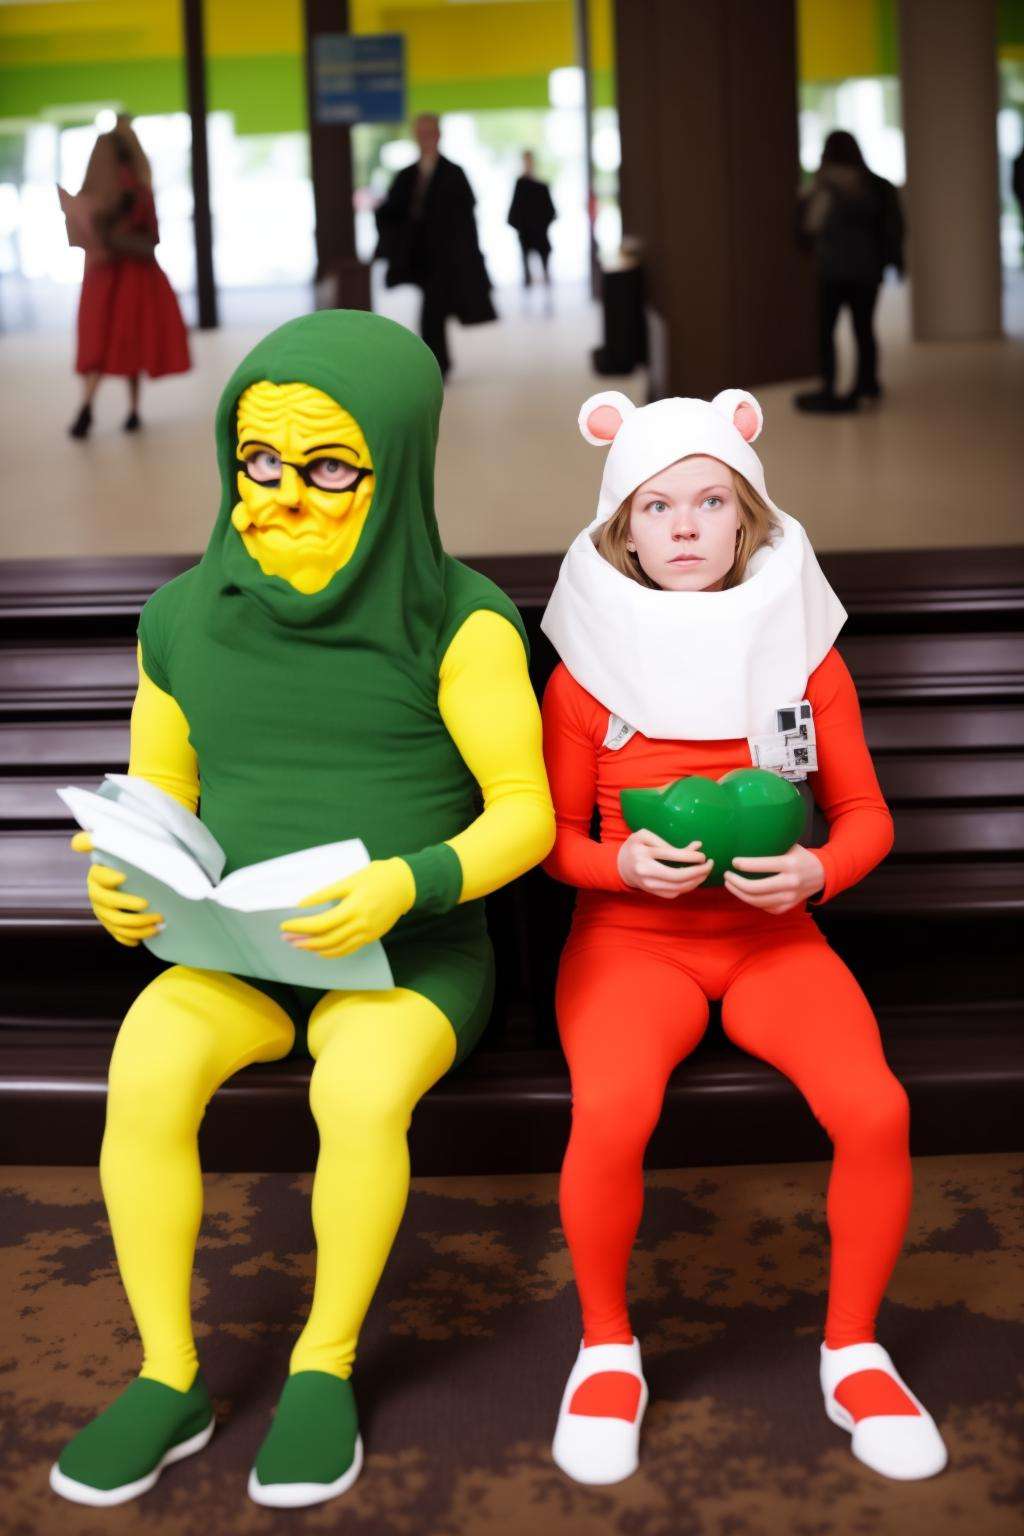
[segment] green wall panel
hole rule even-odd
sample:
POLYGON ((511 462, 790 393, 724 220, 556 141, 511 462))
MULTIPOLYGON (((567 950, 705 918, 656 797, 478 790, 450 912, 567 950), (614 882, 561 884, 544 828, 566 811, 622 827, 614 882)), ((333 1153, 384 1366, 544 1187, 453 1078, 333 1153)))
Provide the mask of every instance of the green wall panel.
POLYGON ((883 76, 894 76, 899 74, 899 54, 898 17, 896 0, 877 0, 878 12, 879 74, 883 76))
POLYGON ((296 55, 271 56, 258 55, 253 57, 211 58, 207 64, 207 94, 208 110, 233 112, 237 134, 262 134, 305 131, 307 124, 303 59, 296 55))
POLYGON ((1024 46, 1024 0, 999 0, 998 19, 998 38, 1000 44, 1015 47, 1024 46))
POLYGON ((0 67, 0 117, 39 117, 49 109, 82 103, 110 102, 137 114, 162 114, 187 110, 183 62, 177 59, 151 59, 97 63, 56 63, 44 66, 0 67))
MULTIPOLYGON (((179 59, 154 60, 0 68, 0 118, 36 118, 52 108, 80 104, 110 103, 141 115, 187 111, 183 64, 179 59)), ((304 131, 307 123, 303 61, 298 55, 258 56, 208 59, 207 82, 209 109, 233 112, 238 134, 304 131)), ((411 86, 408 103, 411 116, 420 111, 456 111, 545 109, 549 106, 547 74, 527 76, 427 82, 411 86)), ((594 72, 594 99, 597 106, 614 105, 614 79, 611 71, 599 70, 594 72)))
MULTIPOLYGON (((422 112, 428 112, 537 109, 546 109, 550 106, 548 74, 522 76, 490 77, 475 80, 425 81, 411 84, 407 104, 410 117, 422 112)), ((602 70, 593 72, 594 106, 615 105, 614 78, 611 71, 602 70)))

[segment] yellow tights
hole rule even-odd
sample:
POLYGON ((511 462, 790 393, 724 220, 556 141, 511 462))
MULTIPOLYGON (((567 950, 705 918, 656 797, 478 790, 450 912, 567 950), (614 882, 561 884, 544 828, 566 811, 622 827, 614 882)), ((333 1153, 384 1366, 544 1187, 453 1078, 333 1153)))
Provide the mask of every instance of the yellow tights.
MULTIPOLYGON (((144 1347, 142 1375, 184 1392, 190 1386, 198 1364, 191 1324, 189 1292, 204 1199, 196 1137, 207 1102, 221 1084, 244 1065, 284 1057, 293 1045, 294 1025, 274 1000, 233 976, 176 967, 162 974, 139 996, 125 1018, 113 1053, 100 1174, 120 1270, 144 1347)), ((290 1370, 323 1370, 346 1379, 351 1373, 358 1335, 404 1211, 410 1179, 406 1133, 414 1104, 453 1062, 456 1046, 454 1030, 436 1005, 406 988, 380 993, 327 993, 317 1004, 309 1023, 309 1047, 315 1062, 309 1098, 321 1141, 311 1204, 317 1247, 316 1281, 310 1316, 292 1352, 290 1370)))

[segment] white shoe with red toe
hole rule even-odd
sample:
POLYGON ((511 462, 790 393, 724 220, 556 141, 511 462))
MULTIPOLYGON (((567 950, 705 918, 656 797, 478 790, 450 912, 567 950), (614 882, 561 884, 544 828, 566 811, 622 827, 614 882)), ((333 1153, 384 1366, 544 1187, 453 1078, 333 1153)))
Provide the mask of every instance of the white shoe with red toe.
POLYGON ((634 1338, 631 1344, 582 1345, 564 1390, 552 1450, 553 1458, 562 1471, 579 1483, 598 1485, 617 1483, 637 1470, 640 1428, 649 1395, 642 1371, 639 1342, 634 1338))
POLYGON ((852 1454, 873 1470, 894 1480, 919 1480, 938 1474, 947 1463, 947 1451, 934 1420, 897 1372, 887 1351, 876 1343, 859 1343, 836 1349, 821 1345, 821 1384, 828 1418, 852 1434, 852 1454))

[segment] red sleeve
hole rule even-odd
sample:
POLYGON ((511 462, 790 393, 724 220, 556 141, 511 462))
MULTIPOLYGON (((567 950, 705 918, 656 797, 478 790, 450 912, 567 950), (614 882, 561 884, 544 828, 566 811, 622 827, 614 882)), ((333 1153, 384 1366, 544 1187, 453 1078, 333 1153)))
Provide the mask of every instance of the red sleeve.
POLYGON ((833 647, 809 679, 806 692, 814 712, 817 743, 818 768, 808 782, 830 828, 826 845, 812 850, 824 866, 826 880, 822 891, 813 901, 814 906, 828 900, 865 877, 888 853, 893 843, 893 820, 884 800, 864 736, 859 703, 853 679, 839 653, 833 647))
MULTIPOLYGON (((542 708, 545 759, 556 819, 555 845, 542 866, 550 876, 578 888, 628 891, 617 870, 618 845, 597 842, 589 835, 595 803, 597 776, 598 726, 589 696, 581 689, 561 662, 552 674, 545 691, 542 708)), ((604 714, 602 729, 608 724, 604 714)))

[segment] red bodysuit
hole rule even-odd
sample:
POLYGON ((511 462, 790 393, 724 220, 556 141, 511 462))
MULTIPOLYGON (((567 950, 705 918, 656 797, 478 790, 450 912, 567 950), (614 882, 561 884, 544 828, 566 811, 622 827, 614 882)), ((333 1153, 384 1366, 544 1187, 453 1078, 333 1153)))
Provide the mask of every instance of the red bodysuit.
MULTIPOLYGON (((835 1144, 828 1200, 831 1266, 826 1342, 832 1348, 873 1340, 875 1315, 899 1252, 909 1211, 911 1190, 907 1097, 885 1062, 875 1018, 857 982, 802 907, 780 916, 756 910, 718 887, 665 900, 627 887, 617 873, 617 848, 630 835, 621 815, 618 792, 625 787, 655 787, 697 772, 712 778, 751 762, 746 740, 683 742, 634 736, 617 752, 603 747, 610 714, 559 664, 543 698, 544 749, 557 820, 557 841, 544 867, 550 875, 579 888, 572 929, 560 966, 556 1000, 560 1034, 572 1076, 573 1125, 562 1174, 561 1207, 581 1300, 586 1346, 632 1340, 626 1304, 626 1273, 643 1201, 642 1160, 672 1070, 696 1045, 707 1026, 707 999, 721 999, 723 1028, 733 1041, 792 1079, 835 1144), (600 813, 601 841, 589 836, 594 805, 600 813), (813 1000, 814 1007, 794 1007, 796 997, 813 1000)), ((888 853, 893 828, 864 739, 856 691, 847 667, 833 648, 806 683, 815 718, 819 767, 808 783, 830 826, 827 845, 815 851, 825 870, 824 901, 862 878, 888 853)))

